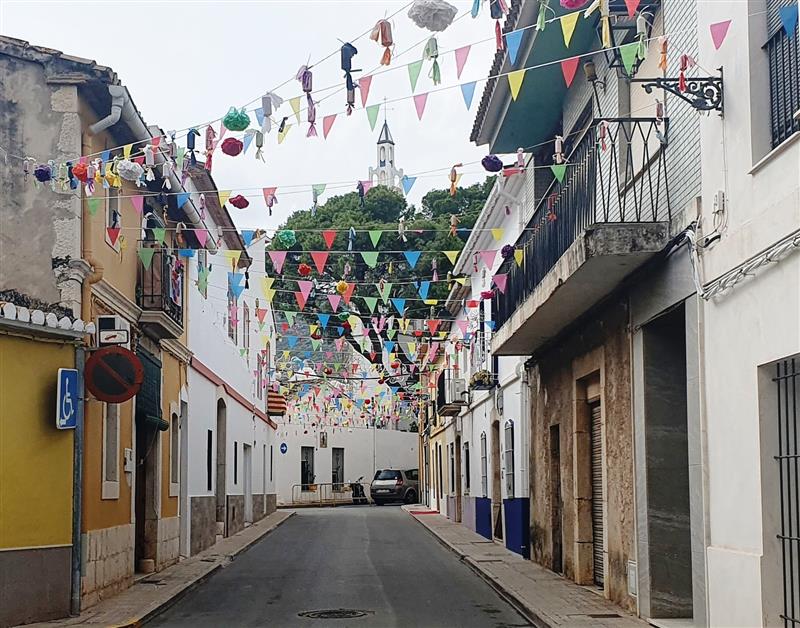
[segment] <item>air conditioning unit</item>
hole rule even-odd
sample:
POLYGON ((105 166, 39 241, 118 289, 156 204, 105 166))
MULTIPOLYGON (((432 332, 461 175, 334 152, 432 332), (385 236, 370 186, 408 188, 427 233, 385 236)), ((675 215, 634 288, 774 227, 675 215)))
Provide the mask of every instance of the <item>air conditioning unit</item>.
POLYGON ((495 404, 498 412, 502 417, 503 411, 503 388, 497 387, 495 395, 495 404))
POLYGON ((446 400, 447 403, 463 403, 466 401, 465 397, 466 389, 466 380, 461 378, 458 378, 450 380, 449 391, 450 392, 449 399, 446 400))
POLYGON ((121 346, 130 349, 130 342, 131 338, 130 323, 125 319, 118 315, 98 315, 96 321, 96 343, 98 347, 109 346, 121 346))

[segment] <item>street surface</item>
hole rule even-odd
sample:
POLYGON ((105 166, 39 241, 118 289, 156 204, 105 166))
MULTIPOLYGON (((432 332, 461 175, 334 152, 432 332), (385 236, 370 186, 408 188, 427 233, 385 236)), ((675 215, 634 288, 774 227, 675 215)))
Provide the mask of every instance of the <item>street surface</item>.
POLYGON ((296 515, 190 593, 162 615, 149 622, 148 626, 235 627, 241 626, 378 627, 513 627, 530 625, 476 575, 399 507, 362 506, 321 509, 299 509, 296 515), (340 609, 364 612, 363 617, 334 619, 301 617, 299 613, 340 609))

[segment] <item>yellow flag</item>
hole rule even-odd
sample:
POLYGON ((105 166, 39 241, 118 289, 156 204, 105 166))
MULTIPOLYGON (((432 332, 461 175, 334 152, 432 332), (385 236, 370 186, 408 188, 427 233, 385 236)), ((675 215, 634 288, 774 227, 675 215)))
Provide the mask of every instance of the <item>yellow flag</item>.
POLYGON ((467 278, 465 277, 458 277, 454 280, 458 283, 463 286, 465 285, 467 278))
POLYGON ((283 350, 283 355, 284 359, 288 359, 289 357, 290 351, 288 350, 283 350))
POLYGON ((240 250, 226 250, 222 252, 226 258, 231 261, 234 268, 238 264, 242 251, 240 250))
POLYGON ((292 109, 295 115, 298 125, 301 121, 300 116, 300 109, 301 97, 299 96, 290 99, 289 102, 292 109))
POLYGON ((310 335, 312 335, 318 330, 319 326, 315 324, 310 324, 309 327, 309 331, 310 335))
POLYGON ((456 260, 459 254, 459 251, 442 251, 452 264, 456 264, 456 260))
POLYGON ((493 237, 496 241, 500 241, 503 237, 504 233, 504 229, 502 228, 492 228, 491 231, 493 237))
POLYGON ((231 195, 232 191, 230 190, 219 190, 218 193, 219 200, 220 206, 224 206, 227 201, 231 195))
POLYGON ((518 267, 521 267, 523 262, 524 256, 524 252, 522 249, 518 249, 514 251, 514 257, 518 267))
POLYGON ((513 101, 517 99, 519 92, 525 76, 526 69, 522 69, 514 71, 508 74, 507 77, 513 101))
POLYGON ((569 13, 560 18, 560 22, 565 45, 568 48, 575 29, 580 12, 577 11, 569 13))
POLYGON ((126 160, 130 159, 132 148, 132 144, 128 144, 123 147, 123 155, 126 160))
POLYGON ((262 277, 262 289, 266 297, 267 296, 276 278, 266 277, 262 277))
POLYGON ((408 352, 412 354, 416 352, 416 342, 408 342, 407 344, 408 352))
POLYGON ((267 301, 271 303, 276 293, 276 290, 272 289, 268 289, 266 290, 265 291, 265 296, 267 300, 267 301))
POLYGON ((278 132, 278 143, 281 144, 284 140, 288 132, 292 125, 288 123, 286 125, 285 123, 283 130, 278 132))
POLYGON ((423 303, 426 305, 438 305, 439 300, 437 299, 428 299, 423 301, 423 303))

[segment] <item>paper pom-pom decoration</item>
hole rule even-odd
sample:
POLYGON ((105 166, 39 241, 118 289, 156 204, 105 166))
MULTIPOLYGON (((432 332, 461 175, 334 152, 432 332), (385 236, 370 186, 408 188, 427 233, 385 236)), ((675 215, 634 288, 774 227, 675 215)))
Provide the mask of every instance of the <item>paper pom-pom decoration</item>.
POLYGON ((576 10, 581 8, 587 4, 588 0, 559 0, 562 7, 568 10, 576 10))
POLYGON ((495 155, 488 155, 482 159, 481 163, 485 170, 489 172, 498 172, 503 169, 503 164, 501 159, 495 155))
POLYGON ((489 300, 490 299, 494 296, 494 292, 491 290, 487 290, 489 291, 482 291, 481 294, 481 298, 485 300, 489 300))
POLYGON ((44 183, 50 181, 52 178, 52 171, 49 165, 45 164, 40 164, 34 169, 33 174, 37 181, 44 183))
POLYGON ((324 369, 324 373, 327 375, 331 375, 333 373, 333 369, 330 367, 325 367, 324 369))
POLYGON ((452 24, 457 12, 457 8, 443 0, 415 0, 411 8, 409 9, 408 16, 418 27, 437 32, 443 31, 452 24))
POLYGON ((222 142, 221 147, 222 152, 226 154, 231 156, 235 156, 241 153, 243 149, 243 144, 240 140, 230 137, 232 138, 227 138, 222 142))
POLYGON ((72 167, 72 175, 80 181, 85 183, 88 179, 88 169, 86 165, 81 163, 79 163, 72 167))
POLYGON ((306 277, 311 274, 312 270, 310 266, 309 265, 305 263, 301 263, 298 267, 298 271, 301 276, 306 277))
POLYGON ((223 117, 222 122, 226 129, 233 131, 243 131, 249 127, 250 119, 244 108, 237 111, 235 107, 231 107, 226 115, 223 117))
POLYGON ((346 281, 342 280, 336 283, 336 291, 341 295, 345 294, 347 292, 348 288, 348 284, 346 281))
POLYGON ((514 255, 515 249, 516 248, 512 245, 507 244, 502 247, 501 251, 501 255, 503 259, 507 259, 514 255))
MULTIPOLYGON (((341 312, 338 316, 339 320, 343 322, 344 322, 348 321, 350 314, 349 312, 341 312)), ((345 286, 345 290, 346 292, 346 288, 345 286)))
POLYGON ((395 360, 396 361, 391 362, 390 366, 394 369, 399 369, 401 365, 401 364, 399 361, 395 360))
POLYGON ((227 201, 233 206, 239 209, 244 209, 249 206, 249 202, 243 195, 237 195, 231 198, 227 201))
POLYGON ((276 238, 284 248, 288 248, 292 246, 296 243, 296 236, 293 230, 281 230, 276 234, 276 238))
POLYGON ((370 405, 371 401, 370 399, 365 399, 364 402, 365 405, 370 405))
POLYGON ((144 172, 143 167, 137 163, 129 160, 120 160, 117 165, 117 174, 123 179, 130 181, 135 181, 139 179, 144 172))

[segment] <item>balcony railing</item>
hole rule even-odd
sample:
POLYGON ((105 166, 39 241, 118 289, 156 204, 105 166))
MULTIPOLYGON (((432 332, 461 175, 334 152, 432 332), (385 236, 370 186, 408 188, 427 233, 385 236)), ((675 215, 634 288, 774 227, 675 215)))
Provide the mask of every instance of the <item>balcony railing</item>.
MULTIPOLYGON (((137 303, 144 311, 161 311, 181 327, 183 326, 183 292, 184 262, 165 248, 156 247, 149 269, 139 264, 139 279, 137 289, 137 303)), ((148 246, 149 242, 143 242, 141 246, 148 246)))
POLYGON ((764 46, 768 59, 770 87, 770 107, 772 148, 776 147, 793 134, 800 131, 800 42, 796 34, 788 35, 781 25, 764 46))
POLYGON ((666 222, 670 217, 666 162, 668 120, 643 118, 593 120, 567 157, 567 167, 561 183, 555 178, 539 201, 531 219, 515 244, 515 249, 524 251, 523 264, 519 268, 512 256, 505 260, 498 273, 508 273, 505 294, 496 293, 492 301, 493 319, 498 330, 523 303, 566 251, 589 228, 598 224, 666 222))

